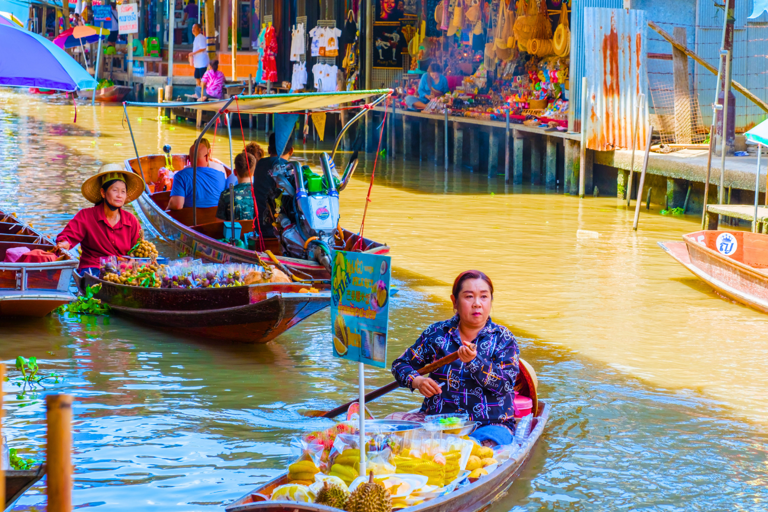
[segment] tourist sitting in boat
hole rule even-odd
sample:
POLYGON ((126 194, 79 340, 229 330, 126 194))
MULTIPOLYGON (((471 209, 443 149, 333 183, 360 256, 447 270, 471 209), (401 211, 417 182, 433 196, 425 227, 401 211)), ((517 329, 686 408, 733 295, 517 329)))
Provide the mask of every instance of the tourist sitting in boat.
POLYGON ((519 351, 515 338, 507 328, 493 322, 490 318, 493 295, 492 281, 483 272, 471 270, 459 275, 454 282, 451 297, 456 315, 451 319, 436 323, 427 328, 412 347, 408 348, 392 365, 392 373, 401 386, 419 391, 425 398, 420 413, 396 413, 389 417, 396 419, 418 420, 426 415, 445 414, 468 414, 471 420, 479 422, 480 426, 471 436, 484 445, 504 445, 512 442, 515 427, 514 414, 514 387, 519 369, 519 351), (458 352, 458 359, 427 376, 419 376, 418 369, 454 352, 458 352))
MULTIPOLYGON (((197 163, 196 208, 203 208, 216 207, 220 196, 225 187, 225 174, 209 166, 211 149, 207 139, 202 138, 198 147, 197 163)), ((193 203, 192 195, 193 191, 193 168, 189 166, 176 173, 173 184, 168 205, 168 210, 179 210, 185 207, 192 207, 193 203)), ((191 145, 188 162, 192 162, 194 158, 195 146, 191 145)))
POLYGON ((442 67, 438 64, 434 62, 429 65, 427 73, 423 75, 419 83, 417 95, 410 95, 405 97, 405 102, 409 110, 423 110, 432 99, 438 98, 449 92, 449 86, 446 78, 442 73, 442 67))
POLYGON ((122 209, 124 205, 133 201, 141 195, 145 187, 144 181, 136 173, 126 171, 120 164, 106 164, 100 168, 99 172, 85 181, 81 189, 83 196, 95 205, 78 212, 57 237, 57 247, 67 250, 80 243, 82 252, 78 271, 99 274, 100 258, 126 255, 141 238, 141 226, 134 215, 122 209))
POLYGON ((293 138, 289 137, 281 157, 277 153, 275 132, 270 133, 268 149, 269 157, 260 159, 257 163, 253 177, 253 190, 256 203, 256 210, 259 217, 260 232, 262 237, 275 237, 273 225, 276 206, 274 201, 279 193, 277 186, 271 175, 272 168, 278 164, 285 164, 293 156, 293 138))
MULTIPOLYGON (((254 156, 246 152, 239 153, 234 161, 235 169, 235 175, 238 177, 239 183, 233 187, 234 197, 234 220, 248 220, 254 218, 254 205, 252 195, 252 186, 251 182, 253 173, 256 165, 256 160, 254 156)), ((220 195, 216 217, 222 220, 231 221, 232 217, 230 209, 231 205, 230 190, 228 186, 220 195)))
MULTIPOLYGON (((264 157, 264 150, 257 142, 251 142, 245 146, 245 152, 253 156, 255 159, 256 164, 254 166, 264 157)), ((237 172, 232 172, 227 179, 225 185, 228 190, 230 184, 237 186, 240 182, 236 173, 237 172)), ((250 175, 252 179, 253 173, 253 169, 250 175)))

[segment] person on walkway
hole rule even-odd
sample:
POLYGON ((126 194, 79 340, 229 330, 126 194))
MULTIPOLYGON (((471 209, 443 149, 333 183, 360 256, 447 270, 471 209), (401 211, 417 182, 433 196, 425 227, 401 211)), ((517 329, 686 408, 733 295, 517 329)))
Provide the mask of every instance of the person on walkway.
POLYGON ((440 65, 434 62, 429 65, 427 73, 422 76, 417 92, 418 96, 408 95, 405 99, 406 104, 410 110, 423 110, 432 99, 438 98, 449 92, 449 88, 447 80, 442 73, 442 69, 440 65))
POLYGON ((514 386, 519 370, 519 351, 515 338, 507 328, 493 322, 490 317, 494 289, 490 278, 480 271, 470 270, 459 274, 453 285, 451 298, 456 315, 452 318, 429 326, 412 346, 392 363, 392 373, 399 384, 412 390, 418 390, 425 398, 420 411, 424 415, 447 414, 468 414, 471 421, 478 421, 481 425, 471 436, 481 443, 504 445, 512 442, 515 427, 514 412, 514 386), (458 359, 426 376, 419 375, 418 369, 458 351, 458 359))
POLYGON ((198 87, 201 87, 201 80, 207 70, 209 59, 207 51, 207 38, 202 33, 200 25, 195 23, 192 27, 192 32, 194 35, 193 50, 189 55, 190 63, 194 68, 194 76, 198 87))
POLYGON ((275 237, 273 224, 274 220, 274 213, 276 208, 275 199, 279 193, 277 186, 271 175, 272 168, 278 164, 285 164, 293 156, 293 138, 289 136, 286 146, 283 151, 282 156, 278 156, 276 145, 276 137, 274 132, 270 134, 268 149, 269 157, 260 159, 257 163, 253 177, 253 189, 262 237, 275 237))
POLYGON ((145 183, 137 174, 127 171, 121 164, 106 164, 101 167, 98 173, 85 180, 81 188, 82 195, 95 206, 79 211, 56 238, 57 247, 68 250, 80 243, 82 251, 79 267, 79 271, 98 274, 100 266, 100 259, 112 256, 125 256, 142 237, 141 226, 134 215, 123 209, 124 205, 137 199, 145 189, 145 183))
MULTIPOLYGON (((236 156, 234 163, 236 171, 232 174, 238 178, 238 184, 234 186, 234 220, 248 220, 254 218, 254 206, 252 194, 252 178, 256 165, 256 158, 248 152, 242 152, 236 156)), ((216 217, 223 220, 228 221, 232 220, 231 209, 230 192, 229 185, 220 195, 216 217)))
POLYGON ((218 60, 214 60, 209 63, 208 69, 201 79, 202 96, 200 97, 200 101, 206 101, 210 99, 221 99, 224 94, 224 90, 225 76, 222 72, 218 70, 219 62, 218 60))
MULTIPOLYGON (((197 181, 196 185, 195 204, 196 208, 204 208, 217 207, 219 198, 225 187, 225 174, 209 166, 211 148, 208 139, 202 138, 198 147, 197 164, 197 181)), ((169 210, 179 210, 185 207, 192 207, 193 201, 193 166, 188 166, 175 174, 168 207, 169 210)), ((189 151, 189 162, 193 162, 195 149, 194 143, 189 151)))
POLYGON ((198 20, 198 7, 196 4, 195 0, 190 0, 184 9, 184 13, 182 23, 185 23, 186 31, 185 31, 187 43, 192 43, 196 36, 193 31, 194 26, 198 20))

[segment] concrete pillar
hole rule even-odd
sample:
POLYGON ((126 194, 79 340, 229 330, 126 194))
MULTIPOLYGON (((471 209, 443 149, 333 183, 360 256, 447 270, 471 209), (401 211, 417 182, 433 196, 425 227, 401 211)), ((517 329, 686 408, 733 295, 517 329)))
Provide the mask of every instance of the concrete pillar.
POLYGON ((499 151, 501 144, 502 134, 500 130, 491 129, 489 133, 488 162, 488 176, 491 177, 498 174, 499 151))
POLYGON ((219 51, 224 53, 228 52, 228 32, 231 22, 230 7, 230 2, 225 0, 219 3, 219 51))
POLYGON ((434 132, 430 133, 430 120, 426 119, 419 119, 419 159, 426 162, 432 158, 433 145, 432 136, 434 132))
POLYGON ((470 135, 469 140, 470 147, 469 148, 469 164, 473 172, 479 171, 480 163, 480 139, 481 133, 479 129, 471 129, 469 132, 470 135))
POLYGON ((594 151, 587 149, 585 153, 585 157, 586 161, 583 163, 585 175, 585 194, 590 194, 593 190, 594 186, 593 173, 594 151))
MULTIPOLYGON (((578 195, 579 189, 580 155, 580 141, 568 139, 566 142, 566 156, 565 179, 566 183, 565 192, 574 195, 578 195)), ((585 191, 586 189, 586 182, 585 184, 585 191)))
POLYGON ((445 165, 445 139, 443 122, 432 121, 431 124, 433 130, 434 144, 434 160, 436 164, 445 165))
POLYGON ((547 136, 546 145, 545 176, 545 185, 547 189, 556 189, 557 185, 557 142, 555 137, 547 136))
POLYGON ((402 116, 403 122, 403 156, 407 158, 408 157, 412 156, 413 140, 413 134, 412 125, 409 121, 409 116, 404 115, 402 116))
POLYGON ((531 144, 531 184, 538 186, 542 184, 542 136, 534 135, 530 138, 531 144))
POLYGON ((523 178, 523 162, 524 140, 522 132, 518 130, 514 130, 513 135, 513 184, 516 185, 522 184, 523 178))
POLYGON ((671 210, 678 207, 682 208, 683 206, 687 189, 687 184, 686 180, 667 178, 666 202, 667 208, 671 210))
POLYGON ((623 200, 627 189, 627 182, 628 176, 626 172, 622 169, 618 169, 617 176, 617 200, 623 200))
POLYGON ((458 122, 454 121, 453 125, 454 137, 453 160, 455 169, 461 169, 463 165, 463 158, 464 152, 463 148, 464 142, 464 131, 462 125, 458 122))

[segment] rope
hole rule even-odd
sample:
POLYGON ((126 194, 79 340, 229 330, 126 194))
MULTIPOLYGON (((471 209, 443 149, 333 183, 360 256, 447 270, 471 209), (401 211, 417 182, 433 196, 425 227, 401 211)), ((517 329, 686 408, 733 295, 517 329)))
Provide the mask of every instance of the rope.
MULTIPOLYGON (((256 200, 252 182, 251 188, 251 192, 254 209, 254 228, 258 230, 259 236, 259 248, 263 253, 265 250, 265 245, 260 226, 258 204, 256 200)), ((235 96, 236 108, 238 116, 244 148, 244 153, 246 153, 246 145, 244 135, 244 131, 239 106, 239 101, 237 96, 235 96)), ((246 156, 246 164, 248 160, 246 156)), ((234 211, 230 214, 234 215, 234 211)), ((257 257, 258 259, 258 252, 257 257)))
POLYGON ((388 114, 389 100, 385 104, 384 118, 381 126, 379 140, 376 154, 373 167, 363 215, 360 230, 358 234, 358 239, 353 248, 353 250, 357 250, 358 248, 362 249, 362 243, 364 232, 364 227, 369 203, 371 202, 371 196, 376 167, 381 149, 383 134, 388 114))

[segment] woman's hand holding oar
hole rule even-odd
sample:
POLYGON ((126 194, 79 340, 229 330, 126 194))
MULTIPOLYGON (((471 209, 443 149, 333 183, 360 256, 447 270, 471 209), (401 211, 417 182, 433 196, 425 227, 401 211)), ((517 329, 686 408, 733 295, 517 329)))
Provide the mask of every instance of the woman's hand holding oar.
MULTIPOLYGON (((314 410, 315 411, 305 411, 304 416, 317 417, 333 418, 346 412, 351 405, 358 402, 358 400, 354 400, 326 412, 314 410)), ((458 357, 458 352, 454 352, 418 370, 419 375, 426 375, 442 367, 455 361, 458 357)), ((393 382, 385 386, 375 390, 365 395, 365 402, 367 403, 392 391, 400 387, 399 382, 393 382)))

